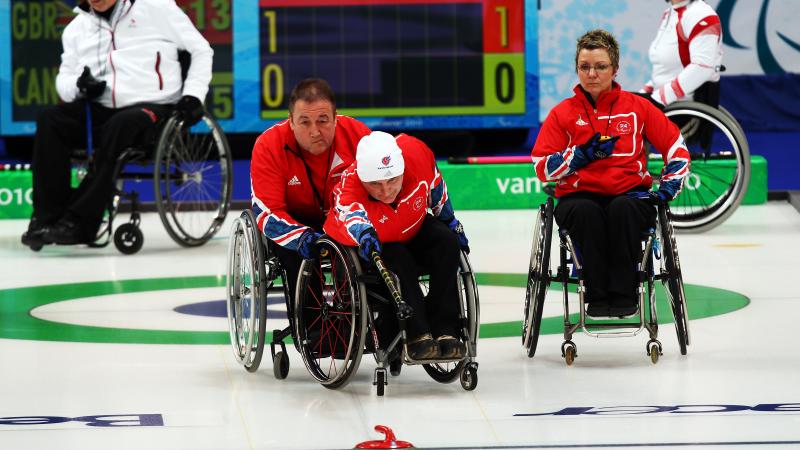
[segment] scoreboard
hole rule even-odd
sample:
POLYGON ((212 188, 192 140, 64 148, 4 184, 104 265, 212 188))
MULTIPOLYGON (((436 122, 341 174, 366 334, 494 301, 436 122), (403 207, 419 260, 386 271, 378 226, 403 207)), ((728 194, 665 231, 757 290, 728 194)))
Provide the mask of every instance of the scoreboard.
MULTIPOLYGON (((176 0, 215 50, 213 76, 206 105, 227 132, 259 132, 287 116, 288 97, 293 86, 303 78, 314 76, 326 79, 335 90, 338 112, 359 118, 374 129, 492 128, 529 127, 538 124, 537 0, 176 0)), ((0 117, 0 134, 33 134, 37 111, 59 101, 54 84, 61 53, 60 34, 73 15, 74 0, 0 0, 0 117)))
MULTIPOLYGON (((35 119, 41 109, 59 102, 55 81, 62 51, 61 36, 64 29, 74 16, 75 1, 58 0, 0 0, 0 59, 0 134, 32 134, 35 130, 35 119)), ((232 2, 228 0, 175 0, 192 20, 214 50, 213 74, 208 96, 205 100, 207 108, 218 119, 232 119, 234 114, 232 87, 233 83, 232 62, 232 2)))

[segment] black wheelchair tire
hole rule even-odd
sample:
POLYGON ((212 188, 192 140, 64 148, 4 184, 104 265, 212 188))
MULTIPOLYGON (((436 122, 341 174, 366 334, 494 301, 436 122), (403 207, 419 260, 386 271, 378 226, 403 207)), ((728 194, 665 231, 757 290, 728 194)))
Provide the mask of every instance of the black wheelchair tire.
POLYGON ((190 166, 197 165, 198 161, 191 160, 192 156, 189 151, 180 152, 174 150, 176 143, 199 135, 182 130, 183 122, 175 116, 169 118, 161 131, 156 148, 156 158, 154 164, 154 188, 156 203, 160 218, 169 236, 178 244, 185 247, 191 247, 203 245, 215 235, 224 221, 230 206, 232 183, 232 161, 230 149, 226 138, 221 128, 209 114, 205 113, 202 120, 209 129, 206 135, 210 137, 215 154, 204 161, 219 161, 220 180, 218 193, 214 198, 215 202, 213 217, 199 226, 200 230, 191 230, 188 225, 181 220, 182 215, 209 201, 211 190, 195 186, 194 191, 200 191, 202 199, 181 199, 176 196, 182 191, 193 191, 192 189, 174 188, 170 184, 181 177, 185 178, 181 183, 192 181, 198 186, 205 180, 204 169, 190 173, 182 172, 181 163, 185 159, 189 158, 190 166))
POLYGON ((661 231, 661 239, 663 247, 663 256, 667 272, 665 286, 676 329, 676 333, 681 355, 686 355, 689 342, 688 314, 680 264, 674 233, 668 217, 668 206, 659 206, 658 212, 659 216, 659 224, 661 231))
POLYGON ((242 363, 245 369, 251 373, 257 371, 263 356, 266 332, 267 311, 266 306, 266 282, 264 250, 260 240, 260 233, 257 227, 252 211, 244 210, 234 226, 229 247, 226 287, 226 302, 229 325, 231 344, 238 361, 242 363), (249 264, 248 272, 255 278, 251 284, 252 305, 255 309, 255 323, 258 329, 254 330, 253 341, 248 349, 242 350, 242 342, 238 342, 240 318, 237 307, 234 303, 235 299, 240 299, 239 292, 234 293, 232 289, 238 289, 237 280, 240 274, 233 273, 241 263, 249 264), (249 240, 250 258, 242 262, 241 251, 236 245, 247 246, 249 240), (241 226, 241 236, 236 235, 241 226), (246 232, 250 237, 245 237, 246 232))
POLYGON ((547 202, 538 209, 534 232, 525 298, 522 342, 529 358, 533 357, 535 353, 541 328, 543 306, 550 280, 549 276, 550 250, 552 237, 553 217, 553 199, 548 197, 547 202))
POLYGON ((366 290, 364 284, 357 275, 360 271, 360 263, 354 254, 327 236, 323 236, 317 240, 318 258, 302 261, 297 283, 294 312, 295 332, 303 361, 312 377, 325 387, 331 389, 339 389, 346 385, 357 370, 364 351, 367 332, 367 316, 369 312, 366 300, 366 290), (318 301, 323 325, 326 319, 329 323, 329 330, 335 326, 333 320, 347 320, 340 317, 350 315, 349 336, 346 348, 340 349, 335 346, 331 349, 322 349, 321 343, 317 352, 312 347, 314 336, 309 333, 314 320, 307 324, 305 314, 316 309, 311 301, 318 301), (336 285, 323 289, 323 295, 327 292, 337 296, 346 291, 350 302, 335 298, 322 301, 313 298, 315 294, 309 284, 312 278, 322 279, 326 283, 347 283, 340 286, 336 285), (328 359, 342 361, 344 368, 332 375, 324 370, 320 361, 328 359), (326 276, 334 267, 345 272, 338 276, 326 276), (325 315, 327 304, 334 308, 325 315), (341 356, 336 351, 342 351, 341 356), (329 272, 324 272, 326 267, 329 272))
POLYGON ((688 135, 684 136, 690 151, 692 161, 714 160, 731 161, 735 163, 735 168, 731 179, 723 181, 719 174, 698 164, 692 166, 690 176, 684 183, 683 191, 673 204, 671 217, 674 228, 682 231, 697 233, 707 231, 721 224, 731 216, 742 202, 748 188, 751 174, 749 145, 741 126, 727 111, 696 102, 676 102, 667 106, 664 110, 665 115, 679 124, 691 120, 701 120, 713 127, 724 139, 723 145, 730 145, 729 149, 725 146, 725 151, 706 153, 704 149, 697 150, 693 145, 689 145, 693 136, 688 135), (721 191, 711 187, 712 180, 716 180, 728 186, 721 191), (708 187, 701 181, 704 177, 709 180, 708 187), (690 181, 698 180, 695 186, 690 185, 690 181), (709 205, 702 204, 710 201, 709 205))

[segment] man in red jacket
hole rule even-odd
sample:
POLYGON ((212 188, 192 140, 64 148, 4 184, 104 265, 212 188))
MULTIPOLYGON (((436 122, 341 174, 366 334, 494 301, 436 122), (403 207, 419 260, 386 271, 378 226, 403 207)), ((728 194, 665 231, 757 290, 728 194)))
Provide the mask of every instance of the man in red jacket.
POLYGON ((416 359, 459 358, 465 356, 465 346, 458 337, 459 299, 457 288, 457 276, 461 250, 468 252, 468 240, 459 221, 455 218, 444 181, 436 165, 433 153, 423 142, 404 134, 395 137, 386 133, 376 131, 361 139, 357 147, 356 162, 343 172, 341 181, 334 191, 334 206, 324 225, 325 232, 340 243, 359 246, 359 255, 368 262, 373 252, 381 254, 386 266, 399 277, 403 300, 414 309, 413 316, 407 322, 407 345, 409 357, 416 359), (430 288, 426 299, 423 295, 418 280, 417 267, 423 267, 430 275, 430 288))
POLYGON ((619 67, 619 47, 614 37, 604 30, 593 30, 578 39, 575 62, 580 84, 574 88, 575 95, 559 103, 549 114, 542 126, 531 154, 539 180, 557 182, 555 195, 558 199, 555 215, 556 222, 567 231, 582 253, 587 290, 588 314, 592 316, 627 316, 637 313, 636 260, 641 257, 641 232, 654 224, 656 212, 653 203, 670 201, 678 195, 690 164, 688 151, 678 128, 657 108, 644 98, 622 90, 614 80, 619 67), (647 169, 648 155, 643 142, 644 137, 663 155, 664 166, 658 191, 650 192, 653 180, 647 169))
POLYGON ((288 119, 271 127, 261 134, 254 145, 251 163, 251 183, 252 207, 258 226, 269 240, 286 273, 290 296, 294 296, 295 284, 301 261, 313 257, 314 243, 319 236, 327 212, 331 205, 332 191, 344 169, 354 161, 356 145, 362 137, 370 133, 369 127, 350 117, 337 115, 334 94, 328 83, 322 79, 310 78, 297 83, 290 96, 288 119))

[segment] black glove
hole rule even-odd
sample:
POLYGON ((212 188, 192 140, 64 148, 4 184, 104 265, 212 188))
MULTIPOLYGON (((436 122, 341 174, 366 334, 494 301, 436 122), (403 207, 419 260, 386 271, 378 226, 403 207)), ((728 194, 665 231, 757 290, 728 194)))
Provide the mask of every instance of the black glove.
POLYGON ((362 232, 358 238, 359 252, 359 256, 366 261, 372 261, 372 255, 374 252, 381 253, 381 244, 376 231, 373 227, 369 227, 362 232))
POLYGON ((88 66, 84 66, 83 72, 77 80, 76 85, 80 91, 87 99, 92 100, 102 95, 106 86, 106 81, 100 81, 94 78, 88 66))
POLYGON ((631 191, 626 193, 630 197, 636 198, 640 200, 646 201, 654 205, 665 204, 672 199, 664 192, 660 190, 658 191, 651 191, 631 191))
POLYGON ((467 237, 463 229, 463 226, 454 216, 451 221, 447 225, 450 230, 454 232, 457 236, 460 248, 466 253, 468 254, 470 253, 469 242, 467 237))
POLYGON ((615 143, 619 140, 620 136, 606 137, 601 137, 600 133, 596 132, 590 139, 583 144, 575 147, 574 154, 570 166, 574 171, 598 159, 602 159, 612 154, 615 143))
POLYGON ((612 154, 614 146, 617 140, 619 140, 620 136, 615 136, 611 137, 605 136, 601 136, 599 132, 597 132, 585 143, 579 147, 585 154, 589 161, 593 161, 597 159, 602 159, 612 154))
POLYGON ((303 259, 314 259, 317 255, 317 249, 315 245, 317 240, 321 235, 321 234, 311 229, 308 229, 302 233, 298 245, 298 252, 303 259))
POLYGON ((196 97, 188 95, 184 95, 175 106, 175 110, 187 126, 191 126, 200 121, 204 114, 204 108, 202 102, 196 97))

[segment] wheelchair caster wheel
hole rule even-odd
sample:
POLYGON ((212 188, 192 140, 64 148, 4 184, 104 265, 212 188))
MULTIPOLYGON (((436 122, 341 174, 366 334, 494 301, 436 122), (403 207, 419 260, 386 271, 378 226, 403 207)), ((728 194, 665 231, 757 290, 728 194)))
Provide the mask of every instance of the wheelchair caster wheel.
POLYGON ((135 225, 131 223, 126 223, 119 226, 114 233, 114 243, 116 248, 122 253, 128 255, 136 253, 142 248, 143 242, 143 235, 140 229, 135 225))
POLYGON ((283 351, 278 351, 275 355, 273 362, 273 373, 276 379, 285 379, 288 374, 290 365, 288 355, 283 351))
POLYGON ((562 345, 562 355, 565 359, 566 365, 571 366, 577 356, 576 345, 571 341, 565 341, 562 345))
POLYGON ((656 340, 650 340, 647 345, 647 353, 650 357, 652 363, 655 364, 657 363, 661 354, 663 354, 660 342, 656 340))
POLYGON ((387 383, 386 370, 379 368, 375 370, 375 380, 373 384, 376 385, 377 391, 377 396, 383 396, 385 387, 387 383))
POLYGON ((476 388, 478 383, 477 366, 474 364, 467 364, 463 370, 460 377, 460 381, 463 389, 468 391, 472 391, 476 388))

